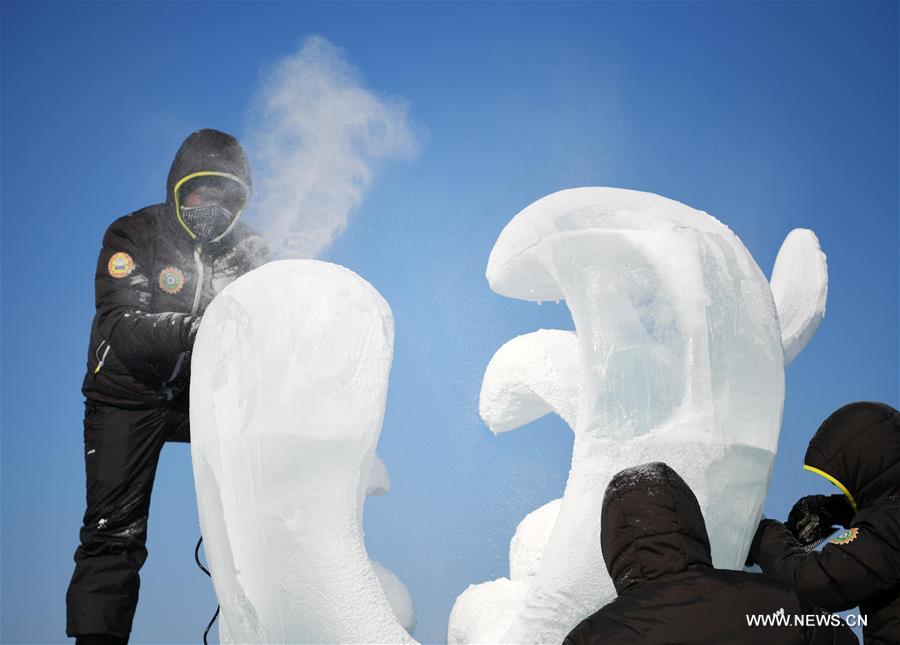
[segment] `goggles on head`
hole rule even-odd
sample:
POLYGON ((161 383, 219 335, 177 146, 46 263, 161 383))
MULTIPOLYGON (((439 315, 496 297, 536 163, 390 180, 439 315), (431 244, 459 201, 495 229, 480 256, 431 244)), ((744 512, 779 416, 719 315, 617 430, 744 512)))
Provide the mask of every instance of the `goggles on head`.
POLYGON ((183 228, 197 241, 215 241, 224 236, 237 220, 249 196, 249 187, 239 177, 226 173, 210 171, 203 171, 183 177, 174 187, 174 197, 177 217, 183 228))

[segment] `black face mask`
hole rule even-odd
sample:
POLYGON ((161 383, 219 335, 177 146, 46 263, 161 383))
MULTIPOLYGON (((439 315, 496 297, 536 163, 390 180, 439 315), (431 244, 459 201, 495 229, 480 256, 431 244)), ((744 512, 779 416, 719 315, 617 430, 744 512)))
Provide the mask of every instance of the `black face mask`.
POLYGON ((201 242, 216 241, 223 236, 238 218, 249 196, 249 188, 240 178, 222 173, 202 171, 187 177, 176 184, 174 197, 180 221, 196 241, 201 242))
POLYGON ((235 217, 230 211, 218 204, 211 204, 201 206, 181 208, 182 218, 185 224, 200 242, 208 242, 216 239, 224 234, 234 221, 235 217))

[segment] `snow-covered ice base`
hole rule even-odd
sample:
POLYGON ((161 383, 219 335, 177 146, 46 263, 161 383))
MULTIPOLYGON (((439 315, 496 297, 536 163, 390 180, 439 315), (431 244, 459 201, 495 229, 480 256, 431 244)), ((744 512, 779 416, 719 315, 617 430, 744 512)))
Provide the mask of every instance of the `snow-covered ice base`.
POLYGON ((497 351, 484 376, 480 408, 482 417, 494 432, 508 431, 552 411, 563 417, 575 432, 572 465, 563 497, 528 516, 520 525, 510 549, 511 578, 470 586, 458 599, 451 614, 447 639, 452 643, 559 643, 577 622, 615 597, 600 549, 600 508, 607 483, 618 470, 650 461, 665 461, 693 488, 705 515, 715 566, 740 569, 764 503, 778 442, 784 393, 784 367, 812 337, 824 313, 827 285, 825 258, 812 231, 796 230, 788 236, 776 262, 771 287, 743 244, 726 226, 707 214, 658 195, 614 188, 582 188, 558 192, 538 200, 514 217, 498 238, 488 263, 487 279, 500 295, 535 301, 564 299, 572 313, 576 332, 544 330, 513 339, 497 351))
POLYGON ((760 517, 764 500, 758 500, 758 489, 767 487, 774 454, 753 446, 665 440, 655 433, 624 446, 620 441, 599 442, 592 447, 595 454, 579 455, 591 461, 592 471, 583 481, 595 481, 596 485, 583 490, 568 487, 564 498, 552 501, 526 516, 510 543, 510 577, 470 586, 458 599, 451 614, 448 632, 448 643, 483 643, 518 642, 505 637, 518 613, 527 614, 532 631, 545 636, 533 636, 520 642, 552 642, 547 635, 562 624, 572 626, 616 596, 600 554, 584 547, 585 542, 594 543, 586 535, 599 531, 599 508, 606 487, 623 462, 645 463, 665 459, 693 489, 704 491, 698 498, 701 508, 728 508, 728 513, 714 514, 707 519, 707 531, 720 537, 713 548, 715 561, 744 560, 740 545, 749 544, 756 526, 734 518, 760 517), (556 547, 565 554, 556 575, 573 581, 559 586, 553 595, 538 592, 529 594, 536 582, 543 554, 555 530, 559 535, 556 547), (601 557, 597 579, 589 580, 571 574, 577 569, 597 570, 596 555, 601 557), (579 512, 568 512, 568 524, 558 523, 557 518, 564 505, 575 506, 579 512), (522 566, 521 560, 530 560, 531 567, 522 566), (529 526, 528 521, 537 519, 541 524, 529 526), (721 553, 723 547, 732 549, 733 553, 721 553))
POLYGON ((414 629, 415 613, 408 592, 395 575, 368 559, 363 539, 362 516, 365 495, 384 493, 390 485, 385 467, 374 453, 383 418, 393 344, 393 319, 388 305, 373 287, 346 268, 313 260, 276 261, 245 275, 227 287, 207 309, 195 345, 192 361, 191 402, 192 452, 201 527, 215 591, 221 605, 220 640, 224 643, 413 643, 405 628, 414 629))

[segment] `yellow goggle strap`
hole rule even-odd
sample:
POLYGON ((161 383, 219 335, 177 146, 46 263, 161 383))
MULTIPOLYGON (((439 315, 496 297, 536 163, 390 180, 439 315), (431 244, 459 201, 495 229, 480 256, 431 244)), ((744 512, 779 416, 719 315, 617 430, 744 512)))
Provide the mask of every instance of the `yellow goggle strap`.
POLYGON ((824 477, 840 489, 843 494, 847 497, 855 513, 858 511, 857 505, 852 495, 844 485, 834 477, 827 473, 819 469, 804 464, 803 468, 824 477))
MULTIPOLYGON (((197 239, 196 235, 186 224, 181 216, 179 190, 183 184, 192 179, 203 176, 215 176, 227 178, 235 181, 244 188, 247 197, 249 198, 249 188, 246 183, 239 177, 229 173, 214 171, 199 171, 188 175, 179 180, 175 185, 173 189, 175 206, 177 219, 186 232, 191 236, 191 239, 197 239)), ((235 221, 236 221, 241 211, 235 214, 235 221)))

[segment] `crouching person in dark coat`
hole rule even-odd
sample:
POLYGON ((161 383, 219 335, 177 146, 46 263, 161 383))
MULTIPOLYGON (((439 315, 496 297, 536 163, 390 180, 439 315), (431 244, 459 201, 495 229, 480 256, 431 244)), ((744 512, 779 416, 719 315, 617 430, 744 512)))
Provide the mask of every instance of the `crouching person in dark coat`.
POLYGON ((836 411, 823 423, 810 442, 804 461, 805 468, 826 478, 843 492, 838 496, 807 496, 796 503, 789 516, 787 526, 774 520, 762 520, 752 544, 749 559, 759 564, 763 572, 791 582, 812 602, 830 611, 844 611, 858 606, 866 621, 863 630, 865 645, 897 645, 900 641, 900 412, 882 403, 860 402, 848 405, 836 411), (810 552, 812 548, 835 530, 835 524, 847 528, 820 551, 810 552))
POLYGON ((624 644, 631 643, 653 644, 764 643, 768 645, 795 644, 857 644, 856 636, 835 616, 826 615, 809 604, 787 583, 764 575, 713 568, 705 523, 696 497, 678 474, 664 463, 657 462, 623 470, 613 478, 606 491, 601 512, 601 545, 606 565, 619 596, 575 627, 565 640, 564 645, 624 644))

